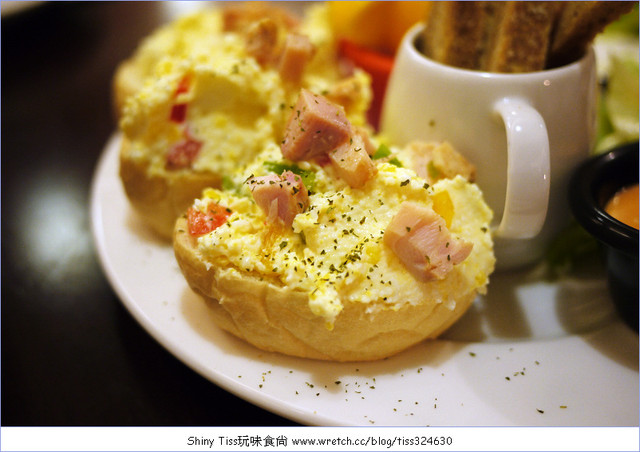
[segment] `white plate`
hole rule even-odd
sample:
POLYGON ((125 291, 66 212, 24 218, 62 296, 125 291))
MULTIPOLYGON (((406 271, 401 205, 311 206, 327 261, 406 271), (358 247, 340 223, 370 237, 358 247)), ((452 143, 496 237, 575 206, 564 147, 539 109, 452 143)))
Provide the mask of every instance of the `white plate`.
POLYGON ((470 311, 443 339, 425 342, 395 357, 371 363, 333 363, 293 358, 260 351, 215 328, 203 303, 188 287, 179 270, 170 245, 160 242, 142 226, 130 209, 118 177, 118 135, 108 143, 96 171, 92 189, 91 212, 96 246, 105 272, 116 293, 137 321, 171 353, 215 384, 259 406, 300 423, 311 425, 492 426, 557 426, 638 425, 638 336, 616 319, 603 279, 587 275, 553 284, 540 281, 533 272, 493 275, 487 297, 479 297, 470 311))

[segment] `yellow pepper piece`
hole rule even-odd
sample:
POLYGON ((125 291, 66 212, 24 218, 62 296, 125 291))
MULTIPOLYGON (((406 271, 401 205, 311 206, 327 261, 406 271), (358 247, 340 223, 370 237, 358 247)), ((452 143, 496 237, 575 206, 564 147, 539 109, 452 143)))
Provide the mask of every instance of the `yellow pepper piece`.
POLYGON ((433 210, 441 216, 445 221, 447 228, 451 228, 451 223, 454 213, 454 206, 450 196, 447 191, 443 191, 437 193, 432 196, 433 206, 433 210))

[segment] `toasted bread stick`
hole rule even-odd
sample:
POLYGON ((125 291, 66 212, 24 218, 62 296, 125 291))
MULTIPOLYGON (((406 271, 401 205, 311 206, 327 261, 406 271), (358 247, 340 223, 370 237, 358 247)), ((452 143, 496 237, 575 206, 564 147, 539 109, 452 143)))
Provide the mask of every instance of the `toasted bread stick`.
POLYGON ((637 2, 619 1, 469 1, 431 2, 427 10, 425 31, 422 37, 422 50, 425 55, 441 63, 462 68, 496 72, 514 73, 536 71, 567 64, 580 58, 598 33, 621 15, 630 11, 637 2))
POLYGON ((484 23, 486 16, 484 9, 485 2, 467 1, 434 1, 429 9, 425 31, 423 37, 423 51, 429 58, 444 64, 470 69, 476 69, 481 55, 484 35, 484 23))
POLYGON ((490 30, 491 34, 490 42, 487 43, 480 69, 492 72, 527 72, 543 70, 545 68, 550 41, 551 32, 559 6, 558 2, 542 1, 510 1, 506 2, 490 2, 503 5, 495 5, 494 16, 495 26, 490 30))
POLYGON ((625 13, 629 12, 634 6, 636 2, 624 1, 572 1, 563 3, 553 35, 550 50, 548 67, 554 67, 569 63, 583 55, 590 42, 609 24, 625 13))

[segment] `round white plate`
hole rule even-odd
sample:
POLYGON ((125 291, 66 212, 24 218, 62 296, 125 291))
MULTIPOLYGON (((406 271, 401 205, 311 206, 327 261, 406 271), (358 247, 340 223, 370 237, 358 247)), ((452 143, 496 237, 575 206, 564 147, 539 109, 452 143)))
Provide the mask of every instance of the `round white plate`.
POLYGON ((204 304, 185 282, 174 258, 171 245, 155 239, 131 211, 118 176, 118 154, 119 138, 116 134, 107 144, 96 170, 91 197, 92 226, 98 253, 107 278, 128 310, 151 335, 179 359, 217 385, 261 407, 306 425, 449 426, 568 426, 638 426, 638 336, 617 319, 606 291, 605 281, 598 276, 586 275, 551 284, 536 277, 535 271, 493 275, 487 296, 479 297, 469 312, 441 339, 423 343, 389 359, 365 363, 335 363, 293 358, 258 350, 214 327, 204 304))

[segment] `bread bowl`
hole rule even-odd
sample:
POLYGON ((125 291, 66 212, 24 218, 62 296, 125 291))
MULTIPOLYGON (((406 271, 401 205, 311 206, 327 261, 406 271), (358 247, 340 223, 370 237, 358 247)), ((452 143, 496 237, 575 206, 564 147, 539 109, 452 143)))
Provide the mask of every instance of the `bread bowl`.
POLYGON ((365 116, 371 97, 369 77, 362 71, 343 71, 327 21, 325 7, 311 7, 305 17, 299 20, 266 6, 252 5, 236 10, 209 9, 184 17, 160 29, 143 41, 133 56, 120 65, 114 78, 114 97, 123 139, 120 157, 120 173, 125 191, 134 209, 150 227, 162 237, 170 239, 176 218, 205 187, 222 187, 225 176, 252 159, 259 150, 280 140, 283 126, 301 87, 326 94, 344 105, 350 121, 365 126, 365 116))
MULTIPOLYGON (((207 189, 176 222, 173 241, 176 258, 189 286, 208 303, 218 326, 261 349, 306 358, 340 361, 374 360, 390 356, 425 339, 438 337, 466 311, 478 293, 484 293, 495 263, 489 226, 492 214, 476 185, 460 175, 426 181, 411 168, 418 145, 397 149, 372 138, 373 156, 366 155, 373 168, 363 185, 344 178, 335 160, 289 154, 284 145, 270 144, 252 162, 236 172, 229 190, 207 189), (417 265, 398 245, 403 239, 391 238, 390 229, 413 239, 424 223, 416 220, 414 230, 398 219, 408 205, 412 211, 427 213, 447 250, 440 265, 432 253, 417 265), (282 214, 283 200, 264 204, 257 190, 273 186, 294 196, 292 219, 282 214), (459 243, 466 251, 460 260, 453 257, 459 243), (199 229, 207 220, 216 221, 212 227, 199 229), (308 191, 303 198, 296 198, 304 188, 308 191), (296 155, 294 162, 284 155, 296 155)), ((345 143, 355 153, 362 153, 354 130, 345 143)), ((307 122, 289 119, 287 130, 307 122)))

